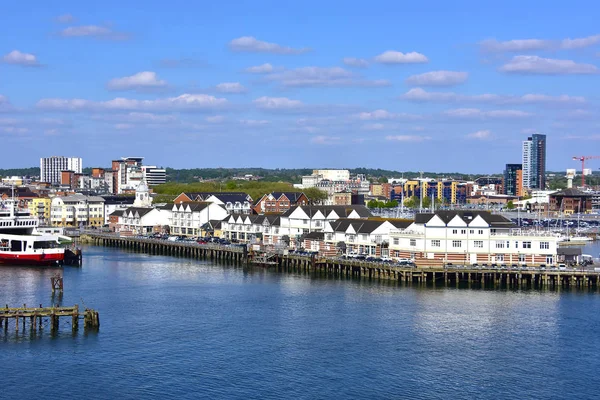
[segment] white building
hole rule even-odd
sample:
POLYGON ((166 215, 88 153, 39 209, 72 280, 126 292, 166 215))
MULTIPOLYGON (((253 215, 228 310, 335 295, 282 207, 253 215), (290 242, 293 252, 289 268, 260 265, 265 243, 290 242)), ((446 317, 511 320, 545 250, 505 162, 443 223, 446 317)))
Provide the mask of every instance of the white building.
POLYGON ((153 186, 162 184, 166 183, 166 169, 155 167, 157 166, 147 166, 143 165, 145 166, 141 166, 143 176, 149 186, 153 186))
POLYGON ((469 265, 473 264, 486 265, 555 265, 557 261, 558 237, 551 233, 545 232, 525 231, 516 228, 511 221, 501 216, 482 211, 439 211, 434 214, 430 213, 417 214, 414 222, 406 228, 390 232, 389 252, 392 257, 414 259, 420 266, 437 266, 448 263, 469 265))
POLYGON ((164 208, 160 207, 154 208, 130 207, 123 211, 122 214, 119 218, 118 226, 116 227, 116 231, 121 232, 129 232, 133 234, 143 235, 145 234, 162 231, 164 227, 169 225, 169 221, 171 213, 169 208, 164 208))
POLYGON ((82 173, 82 159, 75 157, 52 156, 53 157, 41 158, 40 161, 40 181, 55 184, 61 184, 61 171, 72 171, 76 173, 82 173))
POLYGON ((321 179, 333 181, 342 181, 350 179, 350 175, 349 170, 342 170, 324 169, 319 170, 313 170, 312 176, 321 176, 321 179))
POLYGON ((210 220, 222 220, 229 215, 225 207, 220 204, 209 202, 183 202, 178 204, 174 204, 171 209, 171 214, 169 221, 170 233, 175 235, 196 236, 202 236, 206 233, 204 227, 210 220))

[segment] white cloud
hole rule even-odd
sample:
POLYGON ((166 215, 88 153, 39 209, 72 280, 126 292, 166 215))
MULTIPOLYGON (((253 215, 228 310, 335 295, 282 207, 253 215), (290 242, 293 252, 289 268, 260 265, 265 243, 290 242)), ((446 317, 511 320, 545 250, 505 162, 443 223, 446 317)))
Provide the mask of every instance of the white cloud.
POLYGON ((593 35, 588 37, 572 39, 568 38, 561 40, 527 39, 521 39, 505 41, 498 41, 495 39, 485 40, 479 43, 481 50, 489 52, 521 52, 528 51, 551 50, 564 50, 579 49, 592 46, 600 43, 600 35, 593 35))
POLYGON ((214 116, 209 116, 205 118, 205 121, 211 123, 220 123, 225 121, 225 117, 220 115, 216 115, 214 116))
POLYGON ((126 130, 131 129, 135 126, 133 124, 121 123, 113 125, 115 126, 113 127, 118 130, 126 130))
POLYGON ((7 97, 3 95, 0 95, 0 112, 7 111, 12 111, 15 109, 14 108, 7 97))
POLYGON ((124 40, 129 38, 128 34, 121 32, 117 32, 107 27, 100 26, 94 25, 89 25, 85 26, 78 26, 70 27, 66 28, 60 32, 60 35, 64 37, 89 37, 106 39, 113 40, 124 40))
POLYGON ((56 21, 60 23, 71 23, 75 21, 75 19, 73 15, 69 14, 63 14, 65 15, 61 15, 56 18, 56 21))
POLYGON ((71 99, 49 98, 38 101, 36 107, 43 110, 54 111, 101 111, 142 110, 165 111, 175 111, 208 110, 225 107, 229 102, 225 99, 203 94, 183 94, 177 97, 168 98, 153 100, 142 100, 122 98, 117 98, 107 101, 94 101, 82 99, 71 99))
POLYGON ((480 130, 473 133, 467 135, 467 138, 472 139, 483 140, 487 140, 491 138, 491 132, 488 130, 480 130))
POLYGON ((138 90, 159 89, 164 88, 168 85, 166 81, 158 79, 156 72, 147 71, 143 71, 130 76, 112 79, 108 82, 107 87, 110 90, 138 90))
POLYGON ((13 126, 6 126, 4 127, 0 127, 0 132, 9 133, 21 134, 30 132, 29 131, 29 129, 23 127, 13 126))
POLYGON ((343 58, 343 63, 348 66, 356 67, 361 68, 366 68, 369 64, 367 60, 366 59, 350 57, 345 57, 347 58, 343 58))
POLYGON ((273 72, 274 69, 272 65, 268 63, 266 63, 261 65, 249 67, 245 69, 245 72, 259 74, 261 74, 273 72))
POLYGON ((539 74, 561 75, 566 74, 596 74, 600 73, 600 69, 594 65, 590 64, 584 64, 569 60, 543 58, 538 56, 515 56, 507 63, 500 67, 500 71, 510 73, 539 74))
POLYGON ((246 89, 243 85, 238 82, 224 82, 226 83, 221 83, 215 86, 215 88, 218 92, 225 93, 242 93, 246 92, 246 89))
POLYGON ((339 143, 341 138, 340 137, 324 136, 315 136, 309 141, 314 144, 325 145, 330 145, 337 144, 339 143))
POLYGON ((432 139, 431 138, 431 137, 426 136, 408 135, 396 135, 392 136, 386 136, 386 140, 390 141, 407 142, 421 142, 432 139))
POLYGON ((334 87, 365 86, 373 87, 382 86, 387 86, 391 83, 385 80, 367 80, 355 74, 340 67, 318 67, 311 66, 307 67, 303 67, 270 74, 268 75, 268 79, 276 82, 285 87, 334 87))
POLYGON ((389 64, 395 64, 418 63, 426 63, 429 61, 427 57, 421 53, 415 52, 405 53, 389 50, 375 57, 375 61, 380 63, 389 64))
POLYGON ((298 54, 310 51, 308 48, 294 48, 280 45, 275 43, 271 43, 259 40, 251 36, 246 36, 234 39, 229 43, 229 47, 234 51, 243 52, 256 52, 280 54, 298 54))
POLYGON ((23 53, 17 50, 13 50, 7 54, 2 57, 3 62, 9 64, 25 66, 39 66, 39 64, 36 56, 32 54, 27 53, 23 53))
POLYGON ((371 112, 362 112, 357 115, 359 119, 364 120, 389 120, 400 119, 413 120, 422 119, 422 116, 414 114, 402 113, 393 113, 383 109, 379 109, 371 112))
POLYGON ((265 126, 270 124, 270 121, 266 120, 254 120, 251 119, 247 120, 240 120, 240 124, 250 127, 256 127, 265 126))
POLYGON ((404 81, 409 85, 418 86, 451 86, 463 83, 468 79, 468 72, 449 71, 441 70, 439 71, 433 71, 421 74, 411 76, 404 81))
POLYGON ((301 101, 297 100, 293 100, 288 98, 282 97, 271 97, 263 96, 252 101, 258 108, 266 110, 283 110, 298 109, 304 107, 304 105, 301 101))
POLYGON ((362 129, 372 131, 382 130, 385 129, 385 125, 381 123, 374 123, 370 124, 367 124, 363 126, 362 125, 362 129))
POLYGON ((555 96, 540 94, 526 94, 521 96, 509 95, 486 94, 476 95, 468 95, 458 94, 454 92, 429 92, 421 88, 413 88, 406 92, 401 98, 408 101, 425 102, 466 102, 479 103, 502 104, 561 104, 563 105, 576 104, 574 105, 586 103, 586 98, 581 96, 559 95, 555 96))
POLYGON ((496 119, 519 119, 531 117, 533 116, 533 114, 518 110, 500 110, 484 111, 474 108, 461 108, 459 109, 455 109, 444 111, 444 115, 454 118, 469 119, 485 119, 489 118, 496 119))

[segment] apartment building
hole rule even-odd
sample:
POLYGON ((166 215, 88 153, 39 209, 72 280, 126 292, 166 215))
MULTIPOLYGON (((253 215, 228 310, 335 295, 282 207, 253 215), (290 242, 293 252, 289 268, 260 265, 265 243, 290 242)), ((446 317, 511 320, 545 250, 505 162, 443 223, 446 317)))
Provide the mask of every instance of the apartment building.
POLYGON ((104 198, 96 196, 87 196, 80 194, 76 194, 68 196, 59 196, 52 198, 51 202, 50 221, 53 226, 71 226, 75 227, 84 226, 101 226, 105 224, 104 215, 104 198))
POLYGON ((75 173, 82 173, 82 159, 77 157, 52 156, 50 157, 40 158, 40 181, 50 183, 54 185, 57 185, 61 183, 61 171, 72 171, 75 173))

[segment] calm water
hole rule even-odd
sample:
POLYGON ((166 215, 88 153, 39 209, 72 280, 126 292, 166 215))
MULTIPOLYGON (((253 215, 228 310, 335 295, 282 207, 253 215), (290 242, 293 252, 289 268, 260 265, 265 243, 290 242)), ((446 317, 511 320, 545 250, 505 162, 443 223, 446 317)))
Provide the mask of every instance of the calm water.
MULTIPOLYGON (((64 268, 65 293, 61 304, 70 305, 81 302, 100 311, 101 325, 100 333, 71 335, 69 324, 63 322, 59 336, 52 338, 47 331, 35 337, 9 330, 8 338, 0 331, 0 358, 3 368, 3 394, 25 399, 60 398, 136 399, 141 398, 206 399, 375 399, 382 398, 451 399, 597 398, 600 339, 600 293, 578 292, 422 289, 348 280, 329 280, 220 266, 188 260, 132 253, 89 246, 85 248, 83 269, 64 268)), ((0 304, 50 304, 50 269, 1 268, 0 304)))

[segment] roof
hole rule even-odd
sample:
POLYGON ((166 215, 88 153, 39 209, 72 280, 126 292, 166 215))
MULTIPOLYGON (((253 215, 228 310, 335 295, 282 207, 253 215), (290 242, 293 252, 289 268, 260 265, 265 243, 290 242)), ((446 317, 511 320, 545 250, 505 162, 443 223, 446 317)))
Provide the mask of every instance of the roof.
POLYGON ((154 208, 131 207, 130 207, 123 212, 126 213, 130 213, 130 212, 135 214, 136 213, 141 217, 145 215, 154 210, 154 208))
POLYGON ((128 204, 132 204, 135 200, 135 196, 119 196, 108 195, 104 196, 101 196, 104 200, 105 205, 128 204))
POLYGON ((126 210, 117 210, 113 211, 110 215, 109 213, 109 216, 114 216, 118 217, 123 216, 123 215, 125 211, 126 210))
POLYGON ((304 193, 302 192, 272 192, 271 195, 275 198, 277 199, 284 195, 292 202, 296 203, 299 199, 304 193))
POLYGON ((358 219, 350 219, 342 218, 330 223, 331 226, 334 231, 345 232, 349 226, 352 226, 356 233, 371 233, 374 231, 386 222, 388 222, 398 229, 403 229, 409 226, 413 222, 409 221, 396 221, 380 220, 358 219))
POLYGON ((551 193, 550 197, 591 197, 594 195, 580 190, 572 188, 568 188, 552 194, 551 193))
POLYGON ((329 214, 331 211, 335 211, 341 218, 349 216, 353 211, 356 211, 360 217, 368 218, 373 216, 367 207, 363 205, 342 205, 338 206, 296 206, 292 207, 280 216, 289 217, 296 209, 301 208, 310 218, 318 212, 320 212, 325 215, 329 214))
POLYGON ((559 246, 557 250, 557 254, 560 255, 570 256, 577 255, 581 255, 582 253, 582 249, 578 247, 561 247, 559 246))
POLYGON ((72 195, 66 196, 59 196, 59 197, 63 202, 74 201, 79 201, 98 202, 103 202, 104 204, 105 199, 99 196, 87 196, 80 194, 77 193, 72 195))
POLYGON ((238 199, 243 198, 241 201, 251 201, 251 197, 246 193, 242 192, 184 192, 184 194, 193 201, 198 201, 196 200, 205 201, 209 197, 214 195, 222 201, 226 202, 232 200, 226 200, 228 201, 223 200, 222 196, 235 196, 236 200, 233 201, 239 201, 238 199))
MULTIPOLYGON (((199 211, 203 210, 204 209, 210 205, 212 203, 204 202, 193 201, 191 202, 182 202, 175 205, 179 208, 183 206, 184 209, 190 208, 192 212, 199 211)), ((172 205, 171 208, 172 210, 172 205)))
POLYGON ((439 217, 444 223, 448 224, 453 219, 458 215, 465 223, 469 223, 478 216, 488 223, 491 227, 506 228, 510 228, 515 227, 514 223, 510 220, 498 214, 493 214, 488 211, 437 211, 434 213, 418 213, 415 217, 415 223, 422 224, 429 222, 434 215, 439 217))
POLYGON ((224 203, 233 203, 238 202, 242 203, 247 202, 251 202, 252 200, 248 194, 244 193, 238 193, 221 192, 217 193, 208 194, 203 198, 205 201, 211 196, 215 197, 224 203))

